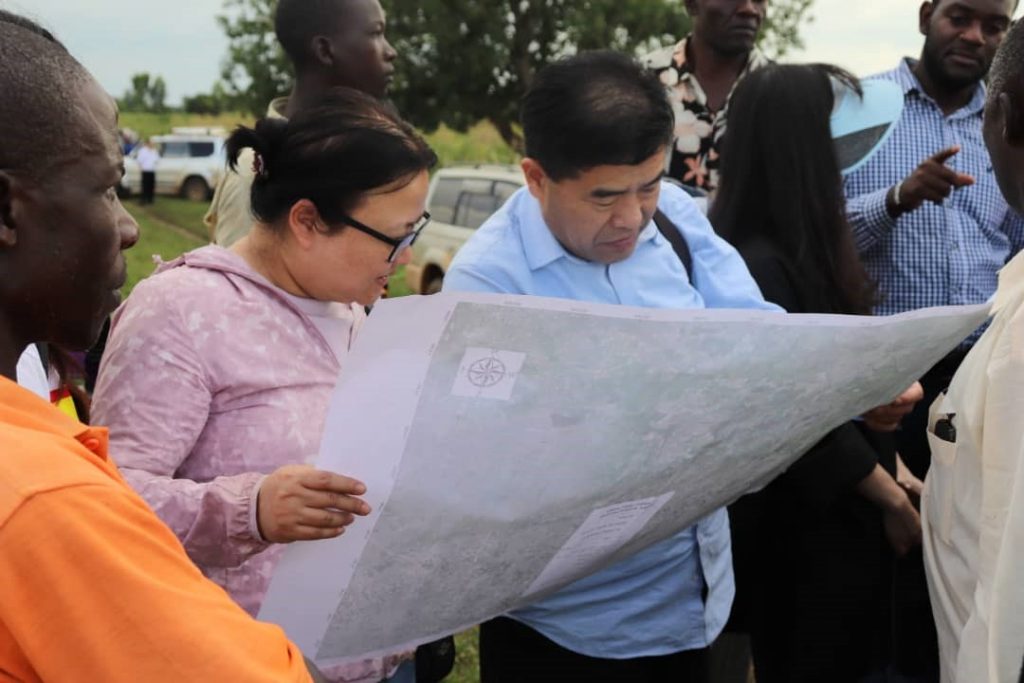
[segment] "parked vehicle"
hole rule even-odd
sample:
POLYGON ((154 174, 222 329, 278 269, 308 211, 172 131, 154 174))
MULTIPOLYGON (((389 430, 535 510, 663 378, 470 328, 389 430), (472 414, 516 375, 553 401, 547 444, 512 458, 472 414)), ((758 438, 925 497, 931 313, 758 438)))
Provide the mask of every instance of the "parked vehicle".
POLYGON ((519 167, 504 165, 475 165, 444 168, 438 171, 432 179, 428 193, 427 206, 433 220, 413 246, 412 262, 406 266, 406 281, 414 293, 432 294, 441 290, 444 276, 455 253, 484 222, 516 191, 526 183, 519 167))
MULTIPOLYGON (((226 131, 219 128, 174 128, 171 134, 152 137, 161 158, 156 167, 155 190, 157 194, 179 196, 196 201, 204 201, 209 199, 226 167, 226 156, 224 146, 226 131)), ((122 180, 122 189, 126 195, 141 194, 141 171, 135 157, 139 149, 137 146, 125 160, 125 174, 122 180)))

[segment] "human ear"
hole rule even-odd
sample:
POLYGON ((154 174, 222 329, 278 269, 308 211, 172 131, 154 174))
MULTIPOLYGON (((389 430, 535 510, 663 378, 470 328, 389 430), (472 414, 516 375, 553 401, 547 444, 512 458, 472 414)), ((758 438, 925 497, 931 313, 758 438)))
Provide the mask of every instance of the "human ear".
POLYGON ((308 250, 313 248, 316 236, 320 233, 319 225, 321 219, 315 205, 309 199, 302 199, 295 203, 289 211, 287 219, 288 223, 287 230, 302 249, 308 250))
POLYGON ((928 27, 934 13, 935 7, 934 2, 927 1, 922 3, 919 9, 919 32, 923 35, 928 35, 928 27))
POLYGON ((333 65, 334 61, 333 47, 329 38, 325 36, 315 36, 312 40, 312 53, 316 62, 322 66, 329 66, 333 65))
POLYGON ((13 188, 15 181, 7 172, 0 171, 0 248, 5 249, 15 246, 17 242, 17 234, 13 219, 13 188))
POLYGON ((529 192, 538 200, 542 198, 545 185, 549 180, 547 176, 539 162, 531 158, 527 157, 521 162, 521 166, 527 185, 529 192))

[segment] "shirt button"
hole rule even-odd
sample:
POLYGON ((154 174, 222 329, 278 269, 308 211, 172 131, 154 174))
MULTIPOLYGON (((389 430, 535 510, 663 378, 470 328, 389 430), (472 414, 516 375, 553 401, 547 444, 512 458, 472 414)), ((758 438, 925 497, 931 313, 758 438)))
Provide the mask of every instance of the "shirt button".
POLYGON ((94 437, 90 437, 84 440, 83 445, 88 449, 93 452, 98 452, 100 448, 100 440, 94 437))
POLYGON ((954 251, 958 250, 959 248, 959 244, 955 242, 954 241, 951 245, 951 249, 954 251))

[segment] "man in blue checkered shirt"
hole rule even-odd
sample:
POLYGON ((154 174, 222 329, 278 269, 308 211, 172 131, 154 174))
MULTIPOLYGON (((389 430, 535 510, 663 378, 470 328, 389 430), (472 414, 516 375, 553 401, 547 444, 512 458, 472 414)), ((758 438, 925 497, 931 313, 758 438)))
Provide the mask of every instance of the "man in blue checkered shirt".
MULTIPOLYGON (((1002 198, 980 133, 986 95, 983 79, 1009 26, 1015 0, 938 0, 921 5, 920 28, 926 39, 920 60, 905 59, 895 70, 878 76, 895 82, 904 90, 905 106, 901 120, 881 150, 846 179, 848 211, 862 259, 880 289, 876 314, 886 315, 925 307, 985 302, 996 290, 998 270, 1024 245, 1024 221, 1002 198)), ((913 416, 904 423, 905 443, 900 444, 904 459, 917 476, 923 477, 929 464, 922 420, 932 399, 949 380, 974 337, 932 373, 934 381, 925 383, 926 398, 919 405, 921 428, 913 427, 913 416)))
MULTIPOLYGON (((845 181, 849 217, 863 261, 880 289, 876 314, 890 314, 931 306, 983 303, 996 291, 998 270, 1024 245, 1024 219, 1007 206, 999 191, 981 132, 986 95, 983 80, 1011 23, 1017 0, 934 0, 920 6, 919 29, 926 39, 919 61, 904 59, 895 70, 878 76, 896 82, 904 92, 905 106, 902 118, 883 148, 845 181)), ((896 571, 895 668, 921 681, 937 680, 938 654, 919 552, 896 571)), ((926 397, 905 420, 896 440, 903 459, 916 476, 924 478, 930 459, 926 436, 927 410, 940 391, 945 389, 977 334, 921 378, 926 397)))

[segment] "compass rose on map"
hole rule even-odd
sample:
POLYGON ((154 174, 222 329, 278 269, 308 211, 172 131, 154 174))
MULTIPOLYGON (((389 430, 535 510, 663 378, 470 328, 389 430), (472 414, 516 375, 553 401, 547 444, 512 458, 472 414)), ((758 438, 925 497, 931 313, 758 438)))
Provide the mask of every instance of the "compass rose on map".
POLYGON ((480 359, 471 364, 467 372, 467 378, 474 386, 482 388, 487 388, 495 386, 501 382, 507 375, 507 370, 503 362, 495 357, 489 357, 480 359))
POLYGON ((524 353, 491 348, 471 347, 466 350, 457 372, 452 389, 453 395, 482 399, 510 400, 526 357, 524 353))

